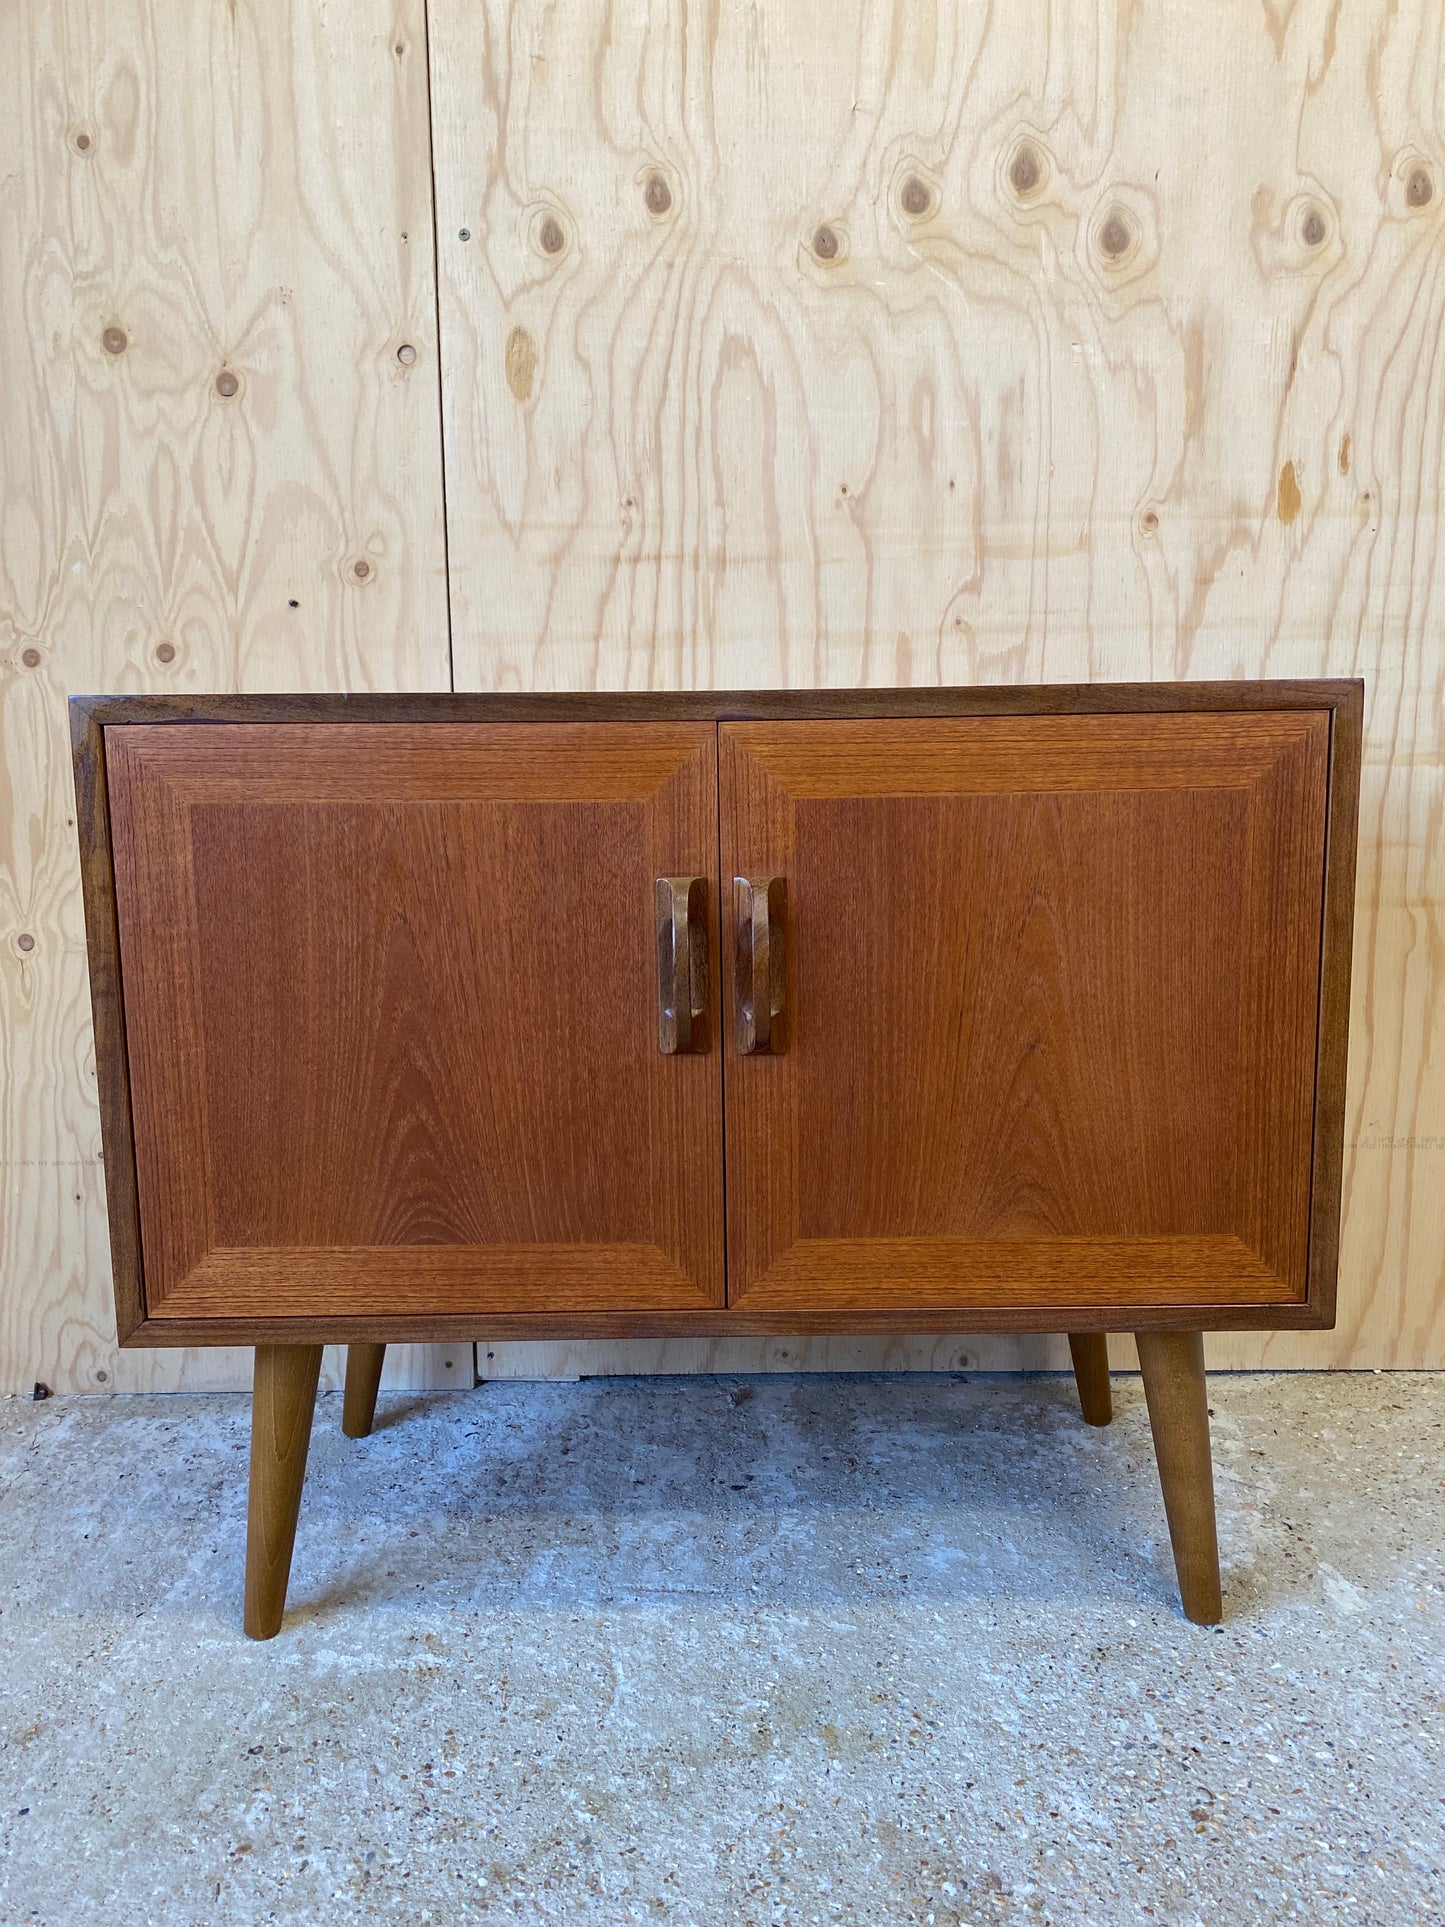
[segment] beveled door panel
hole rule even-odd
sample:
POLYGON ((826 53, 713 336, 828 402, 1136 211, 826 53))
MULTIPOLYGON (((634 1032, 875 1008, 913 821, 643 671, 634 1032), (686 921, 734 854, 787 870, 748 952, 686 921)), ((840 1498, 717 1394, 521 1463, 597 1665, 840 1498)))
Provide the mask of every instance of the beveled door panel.
POLYGON ((709 948, 716 949, 716 734, 710 723, 117 726, 105 732, 147 1310, 149 1317, 679 1309, 723 1302, 720 1052, 660 1052, 654 879, 685 874, 707 879, 709 948))
POLYGON ((735 983, 729 990, 726 1055, 729 1299, 751 1312, 1022 1305, 1287 1303, 1305 1299, 1329 738, 1328 711, 725 723, 720 730, 724 877, 783 879, 786 1039, 780 1055, 741 1049, 735 983))

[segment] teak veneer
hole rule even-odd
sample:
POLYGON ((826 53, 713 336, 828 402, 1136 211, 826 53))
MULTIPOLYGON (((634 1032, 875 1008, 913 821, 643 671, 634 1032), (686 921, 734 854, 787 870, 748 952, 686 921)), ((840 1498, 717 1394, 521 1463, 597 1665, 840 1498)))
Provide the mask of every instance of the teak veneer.
POLYGON ((1220 1613, 1201 1332, 1232 1327, 1326 1328, 1334 1319, 1362 695, 1358 681, 728 695, 72 698, 75 769, 119 1336, 124 1344, 253 1344, 257 1348, 245 1629, 266 1638, 280 1627, 323 1342, 349 1344, 344 1430, 369 1432, 386 1343, 447 1338, 899 1329, 1067 1331, 1087 1422, 1111 1416, 1105 1332, 1136 1332, 1185 1612, 1206 1622, 1220 1613))

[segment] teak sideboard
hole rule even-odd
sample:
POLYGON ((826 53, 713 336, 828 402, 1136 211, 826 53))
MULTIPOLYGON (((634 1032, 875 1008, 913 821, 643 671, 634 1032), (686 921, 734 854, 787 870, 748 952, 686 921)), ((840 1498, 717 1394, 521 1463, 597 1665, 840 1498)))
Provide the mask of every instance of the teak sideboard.
POLYGON ((118 1329, 124 1344, 256 1346, 245 1630, 268 1638, 281 1624, 323 1342, 349 1344, 344 1429, 369 1431, 385 1343, 450 1338, 888 1330, 1068 1332, 1086 1419, 1110 1417, 1106 1332, 1135 1332, 1185 1611, 1202 1623, 1221 1614, 1201 1333, 1227 1327, 1327 1328, 1334 1320, 1362 698, 1358 681, 765 694, 79 697, 71 707, 118 1329))

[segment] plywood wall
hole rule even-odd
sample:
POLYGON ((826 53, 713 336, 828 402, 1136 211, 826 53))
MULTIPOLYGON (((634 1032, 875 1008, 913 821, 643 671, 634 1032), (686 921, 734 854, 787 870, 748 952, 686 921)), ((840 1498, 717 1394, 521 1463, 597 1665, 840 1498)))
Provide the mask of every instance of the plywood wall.
MULTIPOLYGON (((1215 1361, 1445 1365, 1445 576, 1440 509, 1445 415, 1445 11, 1439 0, 1029 1, 997 8, 921 0, 675 0, 622 9, 601 0, 431 0, 453 634, 459 686, 614 688, 1364 675, 1369 688, 1339 1330, 1333 1336, 1222 1339, 1215 1361)), ((909 1354, 1009 1362, 1039 1349, 961 1341, 909 1354)), ((546 1366, 538 1348, 484 1347, 483 1372, 546 1366)), ((690 1349, 586 1355, 665 1367, 690 1349)))
MULTIPOLYGON (((62 699, 69 690, 448 686, 448 613, 457 687, 658 687, 1363 674, 1368 703, 1339 1332, 1217 1341, 1216 1363, 1445 1364, 1445 555, 1445 0, 1117 1, 970 7, 957 0, 429 1, 240 0, 40 0, 0 18, 0 1384, 89 1388, 246 1382, 235 1354, 115 1353, 62 699)), ((1057 1357, 1036 1341, 613 1348, 483 1346, 482 1373, 721 1365, 1037 1363, 1057 1357)), ((399 1361, 410 1382, 450 1382, 470 1364, 449 1351, 399 1361)))
MULTIPOLYGON (((65 708, 68 691, 446 687, 448 672, 425 39, 421 0, 192 5, 175 0, 37 0, 0 9, 0 911, 0 1387, 92 1390, 248 1384, 248 1360, 238 1352, 116 1352, 65 708)), ((397 1361, 411 1380, 445 1382, 464 1366, 427 1352, 397 1361)))

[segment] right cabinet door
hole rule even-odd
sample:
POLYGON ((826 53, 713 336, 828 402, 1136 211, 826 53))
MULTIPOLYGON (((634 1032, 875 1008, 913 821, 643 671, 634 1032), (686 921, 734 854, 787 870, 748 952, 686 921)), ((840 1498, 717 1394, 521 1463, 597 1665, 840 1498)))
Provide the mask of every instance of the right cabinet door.
POLYGON ((751 921, 724 936, 731 965, 725 1068, 729 1302, 756 1313, 1118 1305, 1232 1305, 1303 1301, 1306 1289, 1330 713, 1295 710, 725 724, 721 731, 723 875, 753 882, 751 921), (768 1050, 752 1049, 761 1004, 768 1050))

